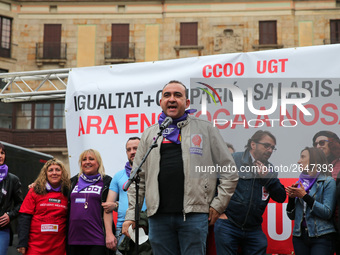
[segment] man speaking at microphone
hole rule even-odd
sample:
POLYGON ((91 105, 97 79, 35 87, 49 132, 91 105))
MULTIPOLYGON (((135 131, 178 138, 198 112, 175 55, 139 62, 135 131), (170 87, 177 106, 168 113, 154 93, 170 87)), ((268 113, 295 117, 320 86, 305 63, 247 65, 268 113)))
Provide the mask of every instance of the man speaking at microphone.
MULTIPOLYGON (((238 179, 237 171, 230 171, 212 172, 204 171, 197 173, 194 169, 204 169, 208 166, 220 166, 220 169, 236 169, 233 159, 226 147, 224 141, 219 132, 210 122, 198 119, 189 115, 190 110, 184 110, 190 106, 190 101, 187 96, 185 85, 178 81, 171 81, 163 87, 160 103, 162 111, 158 124, 154 124, 143 132, 133 165, 133 170, 137 167, 153 142, 160 129, 169 124, 167 117, 171 117, 173 121, 163 132, 163 137, 157 141, 158 146, 152 150, 142 167, 140 174, 139 208, 141 208, 145 197, 149 222, 149 237, 154 255, 181 254, 205 255, 206 241, 208 230, 208 224, 212 225, 225 210, 236 187, 238 179), (219 184, 216 191, 217 178, 219 178, 219 184)), ((129 205, 123 226, 123 234, 128 235, 128 229, 130 225, 135 223, 135 204, 136 200, 135 185, 131 185, 128 191, 129 205)))

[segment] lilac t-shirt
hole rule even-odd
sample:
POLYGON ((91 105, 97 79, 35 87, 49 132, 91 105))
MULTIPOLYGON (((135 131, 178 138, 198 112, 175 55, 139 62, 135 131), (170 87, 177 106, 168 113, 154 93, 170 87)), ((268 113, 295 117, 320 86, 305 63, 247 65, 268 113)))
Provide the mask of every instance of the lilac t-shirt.
POLYGON ((89 186, 78 193, 78 182, 72 191, 70 198, 71 202, 70 211, 70 215, 68 243, 71 245, 98 245, 105 246, 105 242, 102 224, 101 205, 101 192, 103 188, 103 181, 101 180, 95 184, 89 186))

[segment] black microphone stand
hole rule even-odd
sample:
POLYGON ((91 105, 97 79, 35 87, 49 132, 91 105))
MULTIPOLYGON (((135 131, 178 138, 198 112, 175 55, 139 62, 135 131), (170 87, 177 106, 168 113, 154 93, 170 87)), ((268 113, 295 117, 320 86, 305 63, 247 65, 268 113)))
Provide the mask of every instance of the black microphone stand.
POLYGON ((142 159, 141 162, 138 167, 134 169, 134 170, 131 174, 128 181, 124 187, 124 191, 127 191, 132 182, 135 182, 136 195, 135 212, 135 245, 136 243, 135 249, 136 255, 138 255, 139 243, 139 202, 138 204, 139 198, 139 188, 140 178, 139 174, 141 170, 141 167, 144 163, 149 154, 150 154, 151 150, 158 146, 157 141, 162 134, 165 128, 163 126, 157 134, 157 136, 142 159))

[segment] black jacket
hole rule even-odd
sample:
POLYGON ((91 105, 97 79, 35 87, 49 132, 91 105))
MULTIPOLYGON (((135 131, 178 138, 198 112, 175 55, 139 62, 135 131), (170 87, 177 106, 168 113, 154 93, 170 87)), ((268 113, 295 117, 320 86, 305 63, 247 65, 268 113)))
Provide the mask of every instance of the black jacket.
MULTIPOLYGON (((21 188, 21 183, 19 179, 16 175, 9 173, 8 173, 7 177, 0 184, 0 213, 1 217, 5 212, 9 215, 10 221, 11 222, 18 216, 20 207, 23 201, 23 196, 21 188)), ((1 229, 8 228, 11 226, 7 225, 2 228, 0 228, 1 229)), ((12 234, 11 236, 11 241, 12 239, 12 234)))

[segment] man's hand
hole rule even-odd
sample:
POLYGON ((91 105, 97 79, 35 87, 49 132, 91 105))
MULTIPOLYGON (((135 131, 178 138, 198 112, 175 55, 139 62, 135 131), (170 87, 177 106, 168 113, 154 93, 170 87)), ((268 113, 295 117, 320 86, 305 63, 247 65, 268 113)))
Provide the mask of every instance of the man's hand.
POLYGON ((257 160, 254 163, 255 166, 257 166, 257 172, 260 177, 263 178, 269 173, 269 169, 261 162, 257 160))
POLYGON ((113 250, 114 252, 117 248, 117 239, 112 233, 110 234, 106 234, 106 246, 107 248, 113 250))
POLYGON ((220 219, 222 219, 227 220, 228 218, 225 213, 222 213, 219 218, 220 219))
POLYGON ((10 219, 8 214, 6 213, 4 213, 0 218, 0 227, 3 227, 10 223, 10 219))
POLYGON ((209 209, 209 215, 208 219, 209 223, 209 226, 214 225, 214 224, 219 217, 220 217, 220 213, 213 208, 211 206, 209 209))
POLYGON ((106 213, 111 213, 113 211, 117 211, 118 206, 118 202, 104 202, 101 204, 103 208, 106 213))
POLYGON ((131 224, 133 229, 135 228, 135 221, 125 221, 122 226, 122 233, 130 238, 131 238, 128 232, 128 229, 131 224))

